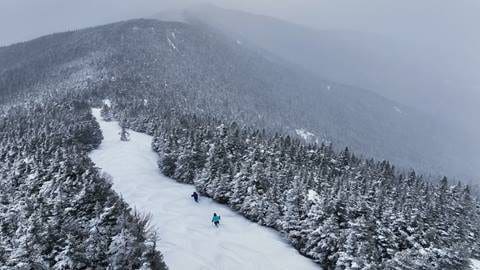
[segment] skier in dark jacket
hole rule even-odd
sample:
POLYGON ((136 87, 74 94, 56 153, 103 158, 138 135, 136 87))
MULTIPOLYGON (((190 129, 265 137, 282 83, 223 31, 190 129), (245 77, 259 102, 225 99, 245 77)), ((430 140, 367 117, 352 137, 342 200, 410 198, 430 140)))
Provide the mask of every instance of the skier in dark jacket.
POLYGON ((212 221, 216 227, 218 227, 220 220, 220 216, 215 213, 214 212, 212 219, 212 221))
POLYGON ((199 196, 198 193, 194 192, 193 193, 191 196, 191 198, 192 196, 196 203, 197 202, 198 203, 199 196))

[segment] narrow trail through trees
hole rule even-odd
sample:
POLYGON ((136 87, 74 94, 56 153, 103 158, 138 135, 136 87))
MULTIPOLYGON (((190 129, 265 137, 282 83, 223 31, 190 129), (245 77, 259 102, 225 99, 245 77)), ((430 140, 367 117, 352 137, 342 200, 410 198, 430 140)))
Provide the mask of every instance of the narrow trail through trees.
POLYGON ((151 137, 147 135, 130 131, 130 141, 121 141, 119 133, 121 128, 116 121, 106 122, 101 119, 99 109, 93 109, 93 114, 99 123, 103 133, 104 139, 99 148, 90 154, 92 160, 107 173, 113 177, 113 188, 132 206, 143 212, 152 214, 152 224, 157 231, 160 238, 158 248, 163 254, 167 265, 172 269, 206 270, 225 269, 231 270, 240 269, 298 269, 307 270, 321 268, 310 260, 302 256, 274 231, 251 222, 237 214, 225 206, 214 202, 210 199, 202 197, 199 203, 195 203, 190 196, 194 190, 193 186, 178 183, 160 174, 157 164, 158 155, 151 150, 151 137), (213 212, 220 214, 222 218, 220 228, 215 228, 211 222, 213 212))

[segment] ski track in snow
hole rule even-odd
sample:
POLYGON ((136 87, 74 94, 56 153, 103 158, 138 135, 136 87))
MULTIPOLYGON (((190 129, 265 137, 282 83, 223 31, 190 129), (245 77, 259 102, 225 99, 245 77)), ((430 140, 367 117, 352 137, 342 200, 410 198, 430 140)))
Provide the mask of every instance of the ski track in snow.
POLYGON ((194 186, 179 183, 162 175, 157 166, 158 155, 151 149, 152 137, 141 133, 130 131, 130 141, 124 142, 120 141, 118 122, 106 122, 100 119, 100 109, 93 109, 93 114, 99 123, 103 133, 104 139, 98 149, 91 152, 90 156, 97 166, 113 177, 113 188, 133 207, 143 212, 152 214, 152 223, 159 235, 158 249, 163 253, 165 261, 170 269, 207 270, 266 269, 270 270, 297 269, 301 270, 320 269, 318 265, 301 255, 274 231, 251 222, 223 205, 217 203, 208 198, 202 197, 197 205, 190 196, 194 190, 194 186), (218 213, 222 218, 220 228, 215 228, 211 222, 213 212, 218 213))

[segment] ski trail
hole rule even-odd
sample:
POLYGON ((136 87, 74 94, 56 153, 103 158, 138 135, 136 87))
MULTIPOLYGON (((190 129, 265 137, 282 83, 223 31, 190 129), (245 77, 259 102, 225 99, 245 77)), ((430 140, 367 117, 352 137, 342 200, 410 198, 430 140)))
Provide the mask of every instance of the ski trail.
POLYGON ((321 268, 310 260, 302 256, 279 236, 277 232, 249 221, 228 208, 202 196, 199 203, 195 203, 190 196, 194 190, 193 186, 178 183, 162 175, 157 166, 158 155, 151 150, 152 136, 130 131, 130 141, 124 142, 120 141, 120 129, 117 122, 106 122, 100 119, 100 109, 93 109, 93 114, 99 123, 104 136, 104 140, 98 149, 91 152, 90 157, 98 166, 113 177, 113 188, 132 206, 143 212, 152 213, 152 224, 157 230, 160 238, 158 249, 163 253, 165 261, 171 269, 208 270, 265 269, 270 270, 294 269, 307 270, 321 268), (222 218, 220 228, 215 228, 211 222, 213 212, 220 214, 222 218))
POLYGON ((480 270, 480 260, 472 259, 471 260, 471 269, 474 270, 480 270))

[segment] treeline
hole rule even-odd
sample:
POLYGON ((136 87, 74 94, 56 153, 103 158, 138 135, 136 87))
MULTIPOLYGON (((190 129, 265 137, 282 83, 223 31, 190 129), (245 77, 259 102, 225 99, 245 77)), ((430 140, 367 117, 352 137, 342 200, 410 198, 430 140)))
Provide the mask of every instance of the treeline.
POLYGON ((86 154, 99 145, 102 139, 102 135, 98 125, 90 113, 90 106, 76 95, 69 98, 48 98, 41 103, 28 102, 8 109, 5 114, 0 116, 0 269, 167 269, 159 252, 155 250, 156 235, 148 229, 148 218, 133 211, 112 189, 110 181, 100 174, 86 154))
POLYGON ((233 123, 225 123, 210 118, 165 111, 161 105, 163 101, 151 98, 147 100, 128 95, 115 97, 112 112, 107 106, 103 110, 104 116, 113 113, 125 126, 154 135, 153 148, 161 157, 160 166, 164 174, 184 183, 194 184, 199 192, 231 207, 251 220, 278 230, 303 254, 311 258, 326 269, 462 269, 468 265, 468 257, 479 257, 479 224, 480 220, 478 202, 470 193, 469 187, 460 183, 452 184, 445 177, 435 185, 413 171, 406 173, 397 172, 394 166, 387 161, 379 162, 374 160, 359 158, 348 150, 335 152, 330 145, 304 145, 299 141, 286 136, 270 134, 233 123))

